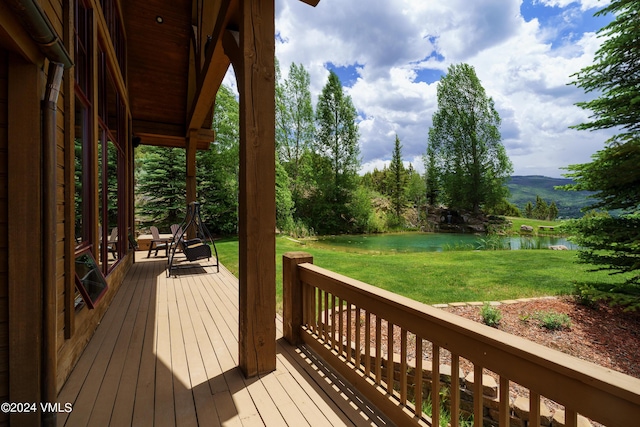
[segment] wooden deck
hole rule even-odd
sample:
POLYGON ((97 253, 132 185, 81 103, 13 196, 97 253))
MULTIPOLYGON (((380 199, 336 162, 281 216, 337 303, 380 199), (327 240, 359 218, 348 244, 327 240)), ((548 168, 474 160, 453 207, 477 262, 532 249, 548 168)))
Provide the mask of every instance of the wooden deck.
POLYGON ((218 274, 213 268, 185 270, 176 278, 165 278, 165 258, 145 259, 146 253, 138 252, 137 260, 58 397, 60 404, 73 403, 72 412, 58 414, 58 426, 296 426, 353 426, 392 425, 389 421, 306 347, 294 348, 281 338, 282 320, 276 315, 278 335, 276 372, 257 378, 245 379, 238 367, 238 280, 222 266, 218 274))

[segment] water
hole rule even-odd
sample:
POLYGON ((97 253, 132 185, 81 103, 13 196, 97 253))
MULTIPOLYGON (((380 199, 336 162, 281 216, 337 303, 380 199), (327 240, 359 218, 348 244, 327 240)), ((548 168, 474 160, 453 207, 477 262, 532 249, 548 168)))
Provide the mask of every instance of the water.
MULTIPOLYGON (((407 232, 409 233, 393 233, 369 235, 347 235, 318 237, 318 243, 329 246, 337 246, 354 249, 387 252, 435 252, 469 245, 475 249, 479 247, 486 237, 469 234, 407 232)), ((565 238, 545 236, 535 237, 500 237, 502 244, 513 249, 520 249, 523 243, 525 248, 547 248, 551 245, 564 245, 571 249, 577 249, 576 245, 571 243, 565 238)))

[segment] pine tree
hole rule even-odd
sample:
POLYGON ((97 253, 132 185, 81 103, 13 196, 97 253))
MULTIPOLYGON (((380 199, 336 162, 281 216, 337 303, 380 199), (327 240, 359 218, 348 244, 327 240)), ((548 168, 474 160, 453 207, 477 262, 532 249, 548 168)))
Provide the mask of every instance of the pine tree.
POLYGON ((590 120, 575 127, 582 130, 615 129, 617 133, 607 141, 605 148, 593 155, 591 163, 571 165, 567 175, 576 182, 564 189, 594 191, 594 202, 588 209, 618 210, 619 215, 586 215, 572 224, 572 231, 577 234, 576 243, 584 249, 579 252, 581 262, 595 265, 600 270, 607 270, 613 273, 626 273, 616 285, 582 284, 581 292, 598 297, 608 298, 634 309, 640 309, 640 193, 640 110, 638 106, 640 74, 640 2, 629 0, 612 0, 610 4, 599 11, 596 15, 614 14, 614 20, 597 32, 603 41, 595 56, 594 64, 586 67, 576 74, 573 84, 597 95, 596 99, 576 104, 591 112, 590 120))
POLYGON ((387 179, 390 199, 397 220, 400 222, 401 215, 406 203, 406 191, 407 175, 402 160, 402 147, 398 136, 396 134, 393 155, 389 167, 389 171, 387 179))

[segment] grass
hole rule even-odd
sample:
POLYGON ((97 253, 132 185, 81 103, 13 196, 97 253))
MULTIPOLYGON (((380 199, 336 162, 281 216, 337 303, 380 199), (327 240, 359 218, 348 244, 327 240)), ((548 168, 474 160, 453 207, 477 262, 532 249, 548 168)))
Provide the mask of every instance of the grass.
MULTIPOLYGON (((528 225, 533 227, 534 231, 531 233, 526 233, 529 234, 535 235, 539 234, 539 226, 549 226, 558 227, 563 221, 552 221, 533 219, 521 217, 508 217, 506 218, 512 222, 512 227, 508 232, 511 234, 520 234, 520 229, 521 225, 528 225)), ((549 235, 554 235, 561 234, 556 230, 546 230, 540 234, 549 235)))
MULTIPOLYGON (((574 282, 597 281, 614 283, 612 279, 606 272, 588 272, 589 266, 575 263, 577 251, 525 250, 501 251, 456 251, 409 253, 387 253, 363 251, 344 251, 337 247, 323 246, 313 241, 301 242, 281 236, 276 239, 276 279, 277 307, 281 312, 282 296, 282 254, 291 251, 306 251, 314 256, 314 264, 421 302, 428 304, 477 301, 491 301, 565 294, 572 294, 574 282)), ((221 263, 238 276, 238 242, 235 238, 216 241, 221 263)))

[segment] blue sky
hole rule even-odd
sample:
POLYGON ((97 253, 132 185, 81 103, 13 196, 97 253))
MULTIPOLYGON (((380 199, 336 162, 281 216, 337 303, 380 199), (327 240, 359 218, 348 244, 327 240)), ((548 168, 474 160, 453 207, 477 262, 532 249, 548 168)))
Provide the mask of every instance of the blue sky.
POLYGON ((363 171, 381 168, 390 161, 396 133, 402 142, 405 164, 411 162, 417 170, 423 171, 422 156, 426 150, 428 130, 437 107, 436 92, 437 83, 449 65, 465 62, 473 66, 488 95, 493 98, 502 120, 501 135, 517 175, 535 174, 558 177, 569 164, 588 162, 592 154, 603 147, 610 133, 576 131, 568 127, 587 120, 589 114, 573 104, 589 98, 581 89, 569 85, 571 74, 590 64, 601 41, 594 33, 612 18, 594 18, 593 14, 609 1, 594 0, 446 0, 321 0, 315 9, 297 0, 278 0, 276 16, 276 51, 284 78, 291 63, 302 64, 310 74, 312 97, 315 103, 331 69, 336 72, 359 113, 360 143, 363 171))

